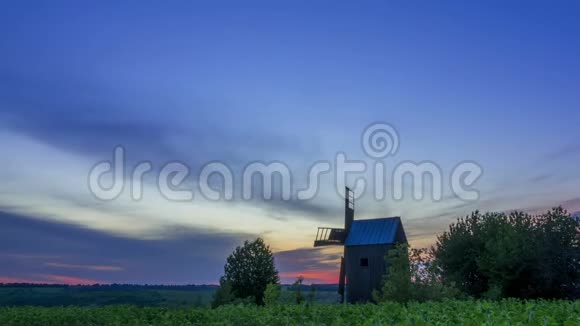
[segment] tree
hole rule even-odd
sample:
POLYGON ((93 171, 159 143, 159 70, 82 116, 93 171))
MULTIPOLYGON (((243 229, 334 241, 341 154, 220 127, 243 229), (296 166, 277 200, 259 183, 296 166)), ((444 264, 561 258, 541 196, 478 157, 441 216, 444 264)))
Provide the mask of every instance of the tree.
POLYGON ((310 289, 307 300, 309 304, 313 304, 315 302, 316 298, 317 291, 316 287, 312 284, 310 285, 310 289))
POLYGON ((223 279, 231 285, 232 292, 236 298, 243 298, 254 297, 256 304, 263 305, 264 293, 268 284, 279 284, 279 279, 278 272, 275 267, 273 255, 268 245, 260 237, 253 242, 245 241, 243 246, 238 246, 228 258, 225 267, 225 274, 223 279))
POLYGON ((279 284, 277 284, 269 283, 266 288, 266 289, 264 293, 264 304, 267 306, 273 306, 279 303, 281 294, 281 288, 279 284))
POLYGON ((542 285, 537 292, 532 295, 551 298, 560 298, 564 297, 573 298, 579 298, 580 282, 580 220, 573 217, 566 211, 560 207, 553 209, 538 217, 536 222, 539 226, 538 230, 535 234, 536 245, 534 249, 538 251, 543 263, 539 264, 538 273, 534 275, 534 281, 542 285))
POLYGON ((531 298, 562 298, 573 297, 578 288, 580 280, 580 224, 559 206, 541 215, 533 216, 522 212, 481 214, 477 211, 451 225, 448 231, 438 237, 437 245, 432 249, 434 257, 444 282, 454 282, 464 292, 475 297, 499 298, 506 297, 531 298))
POLYGON ((377 302, 393 301, 398 302, 439 300, 456 298, 460 296, 460 293, 452 284, 448 285, 443 284, 439 275, 439 271, 431 254, 425 249, 411 249, 405 244, 399 244, 388 252, 385 258, 387 263, 388 269, 384 277, 381 291, 373 291, 373 299, 377 302))
POLYGON ((213 309, 225 304, 234 303, 235 297, 232 292, 232 288, 231 283, 227 281, 222 277, 220 280, 220 286, 214 294, 211 305, 213 309))
MULTIPOLYGON (((463 292, 472 296, 479 296, 487 290, 488 286, 488 279, 479 268, 478 263, 478 258, 484 250, 485 243, 481 229, 481 221, 483 217, 477 210, 463 219, 458 219, 457 223, 450 225, 449 230, 438 237, 438 241, 434 249, 434 254, 438 265, 441 269, 443 282, 455 282, 456 286, 463 292)), ((485 217, 492 219, 495 215, 489 214, 485 217)))
POLYGON ((304 297, 302 293, 302 285, 304 280, 304 276, 299 276, 296 281, 292 284, 291 288, 293 292, 294 296, 294 301, 296 304, 300 304, 304 301, 304 297))
POLYGON ((373 299, 377 302, 389 301, 404 302, 411 300, 411 274, 408 251, 407 245, 398 245, 393 249, 389 250, 385 258, 388 267, 386 273, 383 278, 383 283, 381 291, 373 291, 373 299))

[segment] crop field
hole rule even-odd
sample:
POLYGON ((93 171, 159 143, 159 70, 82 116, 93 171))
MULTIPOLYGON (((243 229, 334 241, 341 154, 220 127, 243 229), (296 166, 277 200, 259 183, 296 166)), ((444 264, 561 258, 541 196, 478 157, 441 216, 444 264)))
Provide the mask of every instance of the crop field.
POLYGON ((451 301, 435 303, 412 303, 408 305, 389 303, 379 305, 367 304, 356 305, 314 304, 294 305, 286 304, 269 307, 245 306, 223 306, 216 309, 202 308, 168 308, 125 306, 85 307, 0 307, 0 325, 209 325, 382 325, 563 325, 567 326, 580 325, 580 301, 532 301, 504 300, 499 302, 479 301, 451 301))

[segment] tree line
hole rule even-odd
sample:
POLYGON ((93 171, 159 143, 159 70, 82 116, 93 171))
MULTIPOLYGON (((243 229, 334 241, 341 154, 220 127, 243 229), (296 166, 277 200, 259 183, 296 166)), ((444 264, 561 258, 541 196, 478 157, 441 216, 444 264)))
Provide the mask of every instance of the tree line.
MULTIPOLYGON (((538 298, 555 299, 572 299, 580 297, 580 222, 559 206, 537 216, 518 211, 483 213, 476 211, 450 225, 448 230, 438 236, 436 244, 428 248, 410 248, 405 244, 399 244, 386 255, 388 269, 385 274, 382 287, 373 293, 374 302, 395 301, 399 302, 418 301, 433 301, 445 299, 475 298, 498 299, 507 298, 534 299, 538 298)), ((237 247, 227 259, 220 285, 214 296, 212 307, 230 303, 249 303, 261 305, 270 305, 279 302, 280 294, 279 276, 275 267, 273 255, 268 245, 259 238, 252 242, 246 241, 243 246, 237 247)), ((298 304, 305 299, 299 288, 303 280, 299 278, 295 284, 294 297, 298 304)))

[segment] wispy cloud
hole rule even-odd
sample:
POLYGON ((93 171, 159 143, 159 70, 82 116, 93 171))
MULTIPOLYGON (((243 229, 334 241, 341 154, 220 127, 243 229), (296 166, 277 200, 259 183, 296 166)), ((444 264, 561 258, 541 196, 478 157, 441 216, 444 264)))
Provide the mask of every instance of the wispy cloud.
POLYGON ((44 264, 46 266, 59 268, 72 269, 79 269, 99 271, 121 271, 125 269, 123 268, 118 266, 96 265, 88 265, 70 264, 54 262, 48 262, 44 264))
POLYGON ((580 154, 580 145, 579 143, 575 143, 573 144, 569 144, 553 151, 546 154, 544 158, 555 160, 560 159, 564 159, 579 156, 580 154))
POLYGON ((547 180, 553 177, 553 175, 549 174, 541 174, 530 178, 529 181, 532 183, 539 183, 547 180))

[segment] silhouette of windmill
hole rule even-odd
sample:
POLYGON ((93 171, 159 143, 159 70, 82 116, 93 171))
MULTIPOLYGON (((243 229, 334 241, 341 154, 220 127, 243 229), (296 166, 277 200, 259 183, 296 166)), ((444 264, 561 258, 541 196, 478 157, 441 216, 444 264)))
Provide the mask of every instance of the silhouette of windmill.
POLYGON ((350 303, 372 301, 372 290, 380 288, 381 282, 387 270, 385 259, 386 253, 398 243, 407 243, 406 237, 400 217, 392 217, 354 221, 354 192, 346 186, 345 191, 345 209, 344 228, 319 227, 314 243, 314 247, 329 246, 344 246, 344 253, 340 261, 339 286, 338 292, 341 297, 341 303, 345 300, 350 303))

